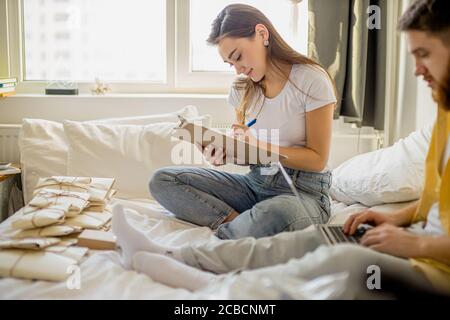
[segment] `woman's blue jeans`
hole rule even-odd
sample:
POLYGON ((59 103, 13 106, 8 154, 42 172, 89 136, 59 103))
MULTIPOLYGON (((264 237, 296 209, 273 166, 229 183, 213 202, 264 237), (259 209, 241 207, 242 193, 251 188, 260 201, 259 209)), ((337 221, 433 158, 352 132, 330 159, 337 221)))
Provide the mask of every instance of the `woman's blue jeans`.
POLYGON ((171 212, 178 218, 202 226, 207 226, 216 231, 216 235, 222 239, 236 239, 250 236, 257 238, 274 235, 281 232, 299 230, 311 225, 311 221, 307 213, 312 217, 314 223, 327 223, 330 213, 330 203, 328 193, 331 183, 331 172, 317 173, 286 168, 287 172, 293 181, 300 195, 300 200, 293 194, 279 169, 275 174, 265 174, 267 166, 252 165, 249 174, 234 174, 212 169, 185 167, 168 167, 157 170, 152 177, 149 185, 152 196, 164 207, 171 212), (222 223, 232 211, 238 212, 239 216, 229 222, 222 223))

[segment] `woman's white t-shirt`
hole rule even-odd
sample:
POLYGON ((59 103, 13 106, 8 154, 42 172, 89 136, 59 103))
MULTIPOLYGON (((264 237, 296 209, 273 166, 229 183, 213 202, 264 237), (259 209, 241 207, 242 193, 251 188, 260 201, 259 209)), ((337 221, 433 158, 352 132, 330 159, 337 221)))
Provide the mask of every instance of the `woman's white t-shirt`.
MULTIPOLYGON (((431 208, 428 215, 426 224, 424 228, 425 233, 429 234, 438 235, 442 235, 446 234, 443 228, 440 220, 439 209, 439 204, 435 203, 431 208)), ((441 172, 443 173, 448 162, 450 158, 450 136, 447 140, 447 145, 443 155, 442 161, 441 172)))
MULTIPOLYGON (((325 71, 315 66, 294 64, 289 75, 289 81, 287 81, 281 92, 275 98, 264 98, 261 89, 246 112, 246 121, 250 121, 257 116, 257 123, 251 127, 252 133, 260 140, 279 145, 283 147, 302 146, 306 146, 306 113, 337 101, 335 96, 332 82, 325 71)), ((236 89, 232 88, 228 97, 228 103, 237 109, 241 100, 240 94, 236 89)))

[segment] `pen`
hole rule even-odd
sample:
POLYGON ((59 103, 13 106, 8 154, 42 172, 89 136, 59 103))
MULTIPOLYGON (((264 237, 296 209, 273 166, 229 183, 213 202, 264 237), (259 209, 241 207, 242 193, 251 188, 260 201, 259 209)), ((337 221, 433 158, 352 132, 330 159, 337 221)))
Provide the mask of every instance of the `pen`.
POLYGON ((252 119, 254 120, 249 121, 246 126, 249 127, 250 127, 256 123, 256 119, 252 119))

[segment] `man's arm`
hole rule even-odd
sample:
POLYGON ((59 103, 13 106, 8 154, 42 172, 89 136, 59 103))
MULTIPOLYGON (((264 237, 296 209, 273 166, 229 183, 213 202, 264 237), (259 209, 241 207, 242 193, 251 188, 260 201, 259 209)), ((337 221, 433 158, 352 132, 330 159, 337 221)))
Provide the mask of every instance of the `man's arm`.
POLYGON ((432 259, 441 262, 445 264, 450 265, 450 237, 446 235, 441 236, 424 236, 421 240, 420 251, 419 258, 423 258, 432 259))

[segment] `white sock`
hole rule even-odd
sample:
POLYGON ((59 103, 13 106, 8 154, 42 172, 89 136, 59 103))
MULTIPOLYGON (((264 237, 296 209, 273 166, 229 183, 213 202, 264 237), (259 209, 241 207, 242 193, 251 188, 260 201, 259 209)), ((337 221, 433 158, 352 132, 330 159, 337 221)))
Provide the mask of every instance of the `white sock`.
POLYGON ((155 281, 171 287, 180 288, 184 288, 193 291, 203 288, 220 277, 208 272, 200 270, 182 263, 174 259, 167 256, 145 252, 137 252, 133 258, 133 269, 138 272, 146 274, 155 281))
POLYGON ((143 233, 128 223, 122 204, 115 204, 112 209, 113 214, 112 221, 112 230, 116 237, 117 246, 121 252, 122 262, 125 268, 131 269, 132 259, 135 253, 139 251, 144 251, 173 256, 176 259, 182 260, 180 253, 178 248, 172 248, 160 245, 154 242, 143 233))

